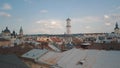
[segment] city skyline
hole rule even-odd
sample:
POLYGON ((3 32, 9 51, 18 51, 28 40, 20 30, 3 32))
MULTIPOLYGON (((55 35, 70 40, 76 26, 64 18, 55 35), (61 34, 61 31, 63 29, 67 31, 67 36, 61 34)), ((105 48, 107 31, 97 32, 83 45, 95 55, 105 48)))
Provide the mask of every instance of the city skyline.
POLYGON ((120 11, 120 4, 119 6, 120 0, 89 0, 91 1, 85 0, 0 0, 0 31, 4 30, 6 27, 7 26, 11 31, 15 30, 18 33, 21 26, 22 26, 24 34, 64 34, 66 31, 66 19, 69 18, 71 19, 71 33, 100 33, 113 32, 116 23, 117 21, 120 29, 120 11))

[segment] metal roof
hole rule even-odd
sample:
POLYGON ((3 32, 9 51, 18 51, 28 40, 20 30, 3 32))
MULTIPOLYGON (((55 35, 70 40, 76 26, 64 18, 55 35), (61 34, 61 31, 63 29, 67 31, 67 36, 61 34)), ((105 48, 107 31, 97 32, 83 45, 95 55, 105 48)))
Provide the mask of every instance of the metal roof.
POLYGON ((33 49, 28 52, 22 55, 22 57, 27 58, 33 59, 36 60, 37 59, 41 57, 39 56, 41 56, 47 52, 49 51, 45 49, 33 49))
POLYGON ((120 55, 120 51, 111 51, 95 50, 82 50, 73 48, 73 49, 66 51, 62 53, 53 52, 49 52, 44 55, 40 58, 39 57, 38 62, 41 62, 54 66, 54 68, 55 68, 56 65, 60 68, 60 67, 65 68, 120 68, 120 63, 119 65, 120 61, 120 58, 119 60, 120 55))
POLYGON ((47 45, 54 50, 56 51, 60 51, 60 49, 59 49, 53 45, 51 44, 47 45))
POLYGON ((83 59, 85 59, 83 58, 87 55, 86 54, 81 52, 84 52, 78 49, 72 49, 70 50, 62 53, 54 52, 49 52, 44 55, 40 58, 39 57, 38 62, 42 62, 50 65, 56 65, 57 63, 58 67, 68 68, 72 67, 70 68, 74 68, 74 66, 75 66, 77 62, 83 59))
MULTIPOLYGON (((93 68, 120 68, 120 58, 119 60, 120 55, 120 51, 102 51, 96 56, 96 60, 92 67, 93 68)), ((90 61, 89 62, 90 64, 90 61)))
POLYGON ((37 60, 37 62, 41 63, 41 62, 46 64, 53 65, 57 63, 60 58, 62 54, 60 53, 53 52, 49 52, 47 53, 37 60))

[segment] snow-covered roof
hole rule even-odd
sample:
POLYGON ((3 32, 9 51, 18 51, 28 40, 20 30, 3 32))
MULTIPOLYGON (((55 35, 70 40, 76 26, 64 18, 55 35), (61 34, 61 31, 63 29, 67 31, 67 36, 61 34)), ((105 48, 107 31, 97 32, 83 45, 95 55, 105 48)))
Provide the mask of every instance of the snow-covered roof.
POLYGON ((62 57, 61 58, 57 63, 58 65, 59 66, 63 68, 80 68, 80 66, 76 64, 80 61, 83 60, 86 56, 86 51, 77 49, 71 49, 70 51, 64 52, 62 57))
POLYGON ((38 62, 42 62, 53 66, 55 67, 56 66, 59 68, 120 68, 120 61, 119 56, 120 58, 120 52, 118 51, 111 51, 95 50, 82 50, 73 48, 73 49, 60 53, 56 52, 49 52, 44 55, 40 58, 39 57, 38 62))
POLYGON ((22 55, 22 57, 27 58, 33 59, 35 60, 39 58, 41 57, 39 56, 41 56, 47 52, 49 51, 45 49, 41 50, 43 49, 33 49, 28 52, 22 55))
MULTIPOLYGON (((120 58, 119 60, 120 55, 120 51, 103 51, 99 52, 100 53, 96 56, 96 60, 92 67, 93 68, 120 68, 120 58)), ((90 62, 91 61, 87 62, 90 63, 90 62)))
POLYGON ((59 49, 53 45, 51 44, 47 45, 54 50, 56 51, 60 51, 60 49, 59 49))
POLYGON ((58 64, 58 66, 65 68, 70 68, 71 65, 73 67, 71 68, 75 68, 74 67, 76 64, 78 62, 83 59, 85 59, 83 58, 87 55, 86 54, 81 52, 86 52, 78 49, 71 49, 71 50, 61 53, 53 52, 49 52, 44 55, 40 58, 39 57, 38 62, 42 62, 50 65, 54 65, 58 64))
POLYGON ((45 63, 51 65, 53 65, 57 63, 60 58, 62 54, 62 53, 53 52, 49 52, 47 53, 43 56, 37 60, 40 64, 40 62, 45 63))

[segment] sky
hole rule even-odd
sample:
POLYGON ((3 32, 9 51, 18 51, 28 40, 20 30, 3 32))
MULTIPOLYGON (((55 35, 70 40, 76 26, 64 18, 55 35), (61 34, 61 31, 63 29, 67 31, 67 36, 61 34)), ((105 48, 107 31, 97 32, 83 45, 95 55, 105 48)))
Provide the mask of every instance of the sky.
POLYGON ((14 30, 15 30, 18 34, 21 26, 23 28, 24 34, 62 34, 66 33, 66 19, 69 18, 71 19, 71 33, 75 34, 76 33, 102 33, 113 32, 116 23, 117 21, 120 28, 120 0, 0 0, 0 31, 4 30, 7 26, 9 28, 11 32, 14 30))

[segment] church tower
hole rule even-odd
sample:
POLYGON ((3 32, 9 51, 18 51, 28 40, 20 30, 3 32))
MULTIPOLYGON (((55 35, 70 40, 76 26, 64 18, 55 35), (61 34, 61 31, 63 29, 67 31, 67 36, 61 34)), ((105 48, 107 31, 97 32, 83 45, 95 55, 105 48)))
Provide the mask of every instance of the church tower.
POLYGON ((117 21, 114 29, 114 33, 119 34, 120 34, 120 30, 118 26, 118 25, 117 21))
POLYGON ((23 31, 22 27, 20 27, 19 36, 19 37, 23 37, 23 31))

